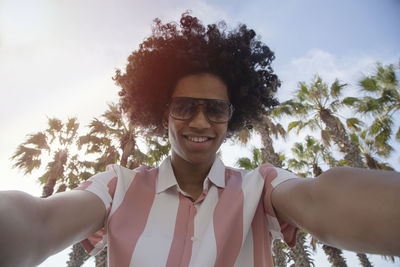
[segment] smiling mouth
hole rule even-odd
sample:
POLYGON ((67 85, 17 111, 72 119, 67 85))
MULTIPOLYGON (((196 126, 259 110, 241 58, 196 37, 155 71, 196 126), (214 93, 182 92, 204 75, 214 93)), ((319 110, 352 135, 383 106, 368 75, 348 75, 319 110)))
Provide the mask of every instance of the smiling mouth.
POLYGON ((192 142, 199 143, 203 143, 208 141, 212 139, 213 138, 202 136, 190 136, 184 135, 185 138, 192 142))

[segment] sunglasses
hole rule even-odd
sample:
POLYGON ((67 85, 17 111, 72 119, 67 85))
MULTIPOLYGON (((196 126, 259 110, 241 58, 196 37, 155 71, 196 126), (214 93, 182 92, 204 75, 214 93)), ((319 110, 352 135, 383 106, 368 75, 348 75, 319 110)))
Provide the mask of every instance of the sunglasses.
POLYGON ((232 115, 233 111, 233 106, 227 101, 216 99, 195 98, 187 97, 172 97, 168 105, 169 111, 169 115, 173 118, 179 120, 190 120, 197 114, 199 105, 202 105, 204 114, 210 122, 217 123, 225 123, 229 121, 232 115))

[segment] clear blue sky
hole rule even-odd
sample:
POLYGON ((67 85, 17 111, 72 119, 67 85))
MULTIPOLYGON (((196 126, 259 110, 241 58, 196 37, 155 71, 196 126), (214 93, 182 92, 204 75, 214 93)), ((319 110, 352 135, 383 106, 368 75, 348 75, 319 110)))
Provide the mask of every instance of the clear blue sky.
MULTIPOLYGON (((357 90, 357 82, 362 75, 373 71, 374 62, 397 63, 400 58, 400 0, 358 0, 348 1, 289 0, 281 1, 259 0, 252 1, 224 0, 217 1, 195 0, 146 1, 142 0, 128 1, 89 0, 85 1, 19 0, 0 0, 0 91, 1 95, 0 116, 0 168, 4 175, 0 180, 0 189, 20 189, 35 195, 40 195, 40 187, 33 182, 37 176, 22 177, 22 173, 11 168, 10 156, 24 139, 26 134, 44 129, 47 116, 55 116, 64 119, 75 115, 84 126, 92 117, 104 112, 107 103, 117 100, 118 90, 111 79, 116 69, 125 66, 127 57, 150 32, 151 21, 156 17, 169 21, 178 19, 183 11, 189 9, 205 23, 211 23, 223 19, 230 25, 234 26, 241 22, 254 29, 277 55, 273 66, 282 81, 282 87, 278 95, 284 101, 296 87, 297 81, 309 81, 316 72, 328 81, 338 78, 350 84, 352 92, 357 90)), ((223 156, 228 165, 232 165, 238 156, 237 148, 228 143, 224 145, 223 156)), ((42 266, 64 266, 66 252, 46 262, 42 266)), ((399 266, 399 262, 390 265, 378 256, 373 258, 375 266, 399 266)), ((358 266, 353 253, 348 253, 349 266, 358 266)), ((316 266, 329 266, 323 256, 318 258, 316 266)), ((249 148, 239 148, 241 157, 249 148)), ((395 164, 399 153, 397 149, 397 156, 391 162, 395 164)))

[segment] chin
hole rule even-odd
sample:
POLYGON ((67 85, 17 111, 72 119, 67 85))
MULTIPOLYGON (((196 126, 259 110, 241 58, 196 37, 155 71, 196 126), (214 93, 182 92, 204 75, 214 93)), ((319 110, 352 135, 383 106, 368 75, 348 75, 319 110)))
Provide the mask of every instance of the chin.
POLYGON ((186 153, 183 155, 176 154, 176 156, 180 158, 190 164, 195 165, 210 163, 211 164, 213 163, 215 159, 216 153, 186 153))

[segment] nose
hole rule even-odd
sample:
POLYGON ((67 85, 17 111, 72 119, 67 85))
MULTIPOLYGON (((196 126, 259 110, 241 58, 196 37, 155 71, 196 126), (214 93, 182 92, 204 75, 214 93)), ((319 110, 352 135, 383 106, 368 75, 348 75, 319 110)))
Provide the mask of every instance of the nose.
POLYGON ((207 118, 205 112, 204 114, 204 109, 203 105, 199 105, 196 113, 190 120, 188 126, 194 128, 203 129, 212 127, 211 126, 211 125, 207 118))

